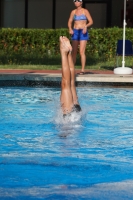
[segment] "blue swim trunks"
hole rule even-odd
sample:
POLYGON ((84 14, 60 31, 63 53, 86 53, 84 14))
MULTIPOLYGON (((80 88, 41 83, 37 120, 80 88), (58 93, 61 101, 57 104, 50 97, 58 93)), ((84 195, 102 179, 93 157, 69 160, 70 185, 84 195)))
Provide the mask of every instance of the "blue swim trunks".
POLYGON ((74 33, 72 36, 72 40, 78 40, 76 41, 85 40, 89 40, 89 36, 88 31, 84 34, 83 33, 83 29, 73 29, 74 33))

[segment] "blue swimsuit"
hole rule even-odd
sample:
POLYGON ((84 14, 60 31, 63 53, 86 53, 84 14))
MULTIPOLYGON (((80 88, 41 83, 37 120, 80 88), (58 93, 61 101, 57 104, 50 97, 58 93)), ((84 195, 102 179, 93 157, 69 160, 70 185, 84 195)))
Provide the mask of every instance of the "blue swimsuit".
POLYGON ((87 17, 83 14, 81 15, 74 15, 74 19, 73 17, 74 21, 84 20, 87 20, 87 17))
MULTIPOLYGON (((73 29, 74 33, 72 36, 72 40, 78 40, 76 41, 85 40, 89 40, 89 36, 87 31, 84 35, 83 33, 83 29, 73 29)), ((87 20, 87 16, 86 18, 85 14, 77 15, 75 14, 73 19, 74 21, 87 20)))

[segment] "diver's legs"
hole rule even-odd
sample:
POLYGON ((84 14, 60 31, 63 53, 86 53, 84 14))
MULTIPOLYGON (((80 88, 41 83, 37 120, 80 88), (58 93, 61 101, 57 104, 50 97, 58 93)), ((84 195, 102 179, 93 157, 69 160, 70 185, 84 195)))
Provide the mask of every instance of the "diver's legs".
POLYGON ((62 107, 63 114, 66 114, 72 111, 73 107, 73 99, 71 89, 71 76, 68 60, 68 53, 70 50, 62 36, 60 38, 60 51, 61 55, 62 69, 62 73, 61 90, 61 94, 60 99, 62 107))

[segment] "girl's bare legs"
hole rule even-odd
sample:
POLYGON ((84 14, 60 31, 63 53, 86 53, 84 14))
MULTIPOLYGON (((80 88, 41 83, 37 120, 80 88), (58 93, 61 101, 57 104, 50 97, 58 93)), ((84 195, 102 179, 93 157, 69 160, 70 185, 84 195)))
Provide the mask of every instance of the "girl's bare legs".
POLYGON ((72 51, 72 55, 74 64, 75 66, 77 53, 78 49, 78 45, 79 47, 79 49, 81 61, 81 72, 84 72, 86 63, 86 57, 85 53, 87 41, 86 40, 76 41, 78 40, 73 40, 72 42, 72 46, 73 50, 72 51))
POLYGON ((71 88, 71 75, 68 59, 68 53, 70 49, 69 48, 66 44, 66 43, 62 36, 60 38, 60 50, 62 62, 62 75, 61 88, 62 88, 60 100, 62 105, 63 114, 66 114, 71 112, 74 104, 73 105, 73 100, 71 88))
POLYGON ((76 62, 77 50, 78 52, 79 41, 75 40, 73 40, 72 43, 72 56, 74 64, 74 66, 76 62))
POLYGON ((80 43, 80 51, 81 63, 82 69, 81 67, 81 72, 84 72, 86 63, 86 57, 85 53, 87 41, 85 40, 81 40, 80 43))

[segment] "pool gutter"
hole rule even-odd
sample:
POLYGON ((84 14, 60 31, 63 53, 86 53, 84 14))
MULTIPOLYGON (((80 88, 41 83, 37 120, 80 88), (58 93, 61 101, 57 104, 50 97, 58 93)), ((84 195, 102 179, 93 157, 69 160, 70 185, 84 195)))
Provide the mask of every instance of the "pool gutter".
MULTIPOLYGON (((61 78, 61 73, 17 73, 0 73, 0 86, 36 86, 40 85, 47 86, 60 86, 61 78)), ((122 86, 133 87, 133 75, 125 75, 105 74, 93 74, 89 73, 91 74, 80 75, 76 75, 76 85, 79 86, 122 86)))

